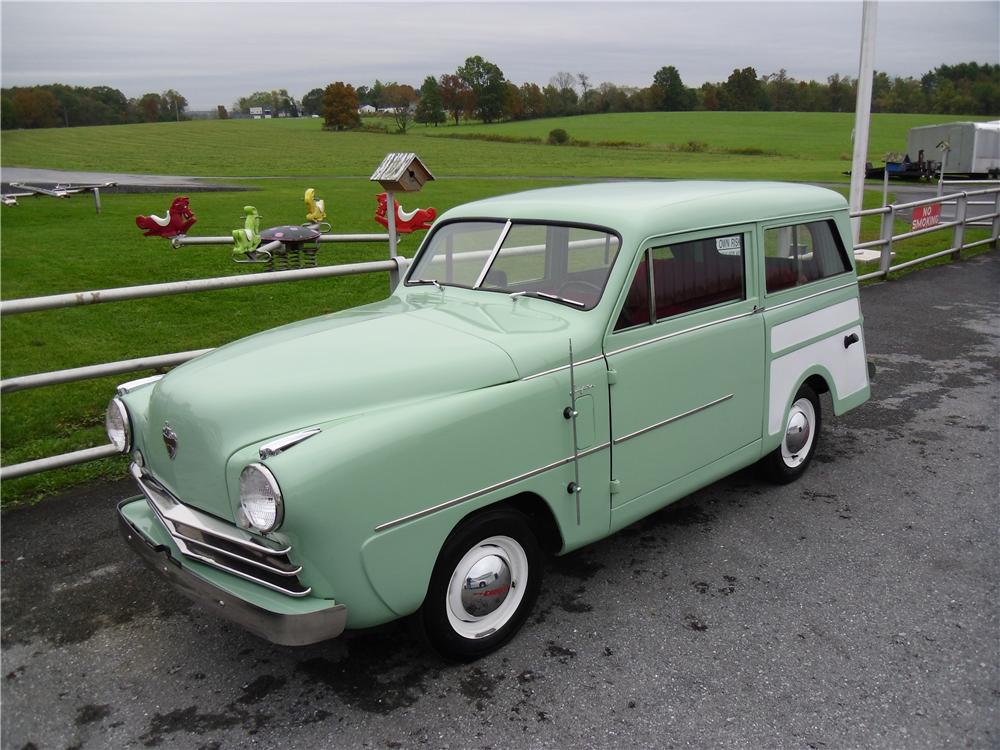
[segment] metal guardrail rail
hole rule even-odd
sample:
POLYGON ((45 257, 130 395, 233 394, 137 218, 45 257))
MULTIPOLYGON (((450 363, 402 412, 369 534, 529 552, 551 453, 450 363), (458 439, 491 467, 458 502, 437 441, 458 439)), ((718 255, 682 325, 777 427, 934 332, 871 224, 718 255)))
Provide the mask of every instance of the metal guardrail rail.
MULTIPOLYGON (((879 239, 857 244, 854 251, 880 248, 879 270, 859 276, 859 280, 889 277, 890 273, 948 255, 958 258, 962 250, 989 244, 996 246, 1000 237, 1000 185, 865 210, 852 214, 852 218, 878 215, 882 217, 879 239), (891 264, 893 243, 947 229, 953 230, 951 245, 947 249, 895 265, 891 264), (895 221, 903 212, 934 203, 955 203, 956 218, 926 229, 893 234, 895 221), (965 228, 971 224, 983 225, 986 221, 991 228, 989 239, 965 243, 965 228), (969 206, 989 206, 992 210, 986 213, 969 215, 969 206), (980 197, 986 200, 968 200, 980 197)), ((410 260, 400 256, 388 260, 246 275, 239 275, 0 301, 0 316, 136 299, 304 280, 380 272, 403 274, 410 260)), ((15 377, 0 380, 0 394, 113 375, 138 372, 174 366, 212 350, 202 349, 133 359, 15 377)), ((0 467, 0 481, 118 455, 114 447, 106 445, 0 467)))
POLYGON ((879 208, 863 210, 854 215, 859 217, 881 215, 880 239, 857 244, 854 251, 881 248, 879 270, 858 276, 861 281, 882 277, 887 279, 891 272, 901 270, 948 255, 958 259, 961 251, 988 244, 996 246, 1000 235, 1000 186, 937 196, 901 204, 891 204, 879 208), (954 230, 950 248, 901 263, 892 266, 893 244, 897 242, 947 229, 954 230), (934 226, 902 233, 897 235, 893 233, 896 218, 902 213, 922 206, 955 203, 956 211, 954 220, 942 222, 934 226), (965 242, 965 232, 968 225, 985 226, 987 221, 991 227, 990 238, 969 243, 965 242), (969 206, 989 206, 993 210, 986 213, 969 215, 969 206), (972 201, 968 199, 980 196, 991 200, 972 201))
MULTIPOLYGON (((0 301, 0 316, 130 300, 295 281, 383 272, 403 274, 410 261, 401 255, 388 260, 336 265, 293 270, 192 280, 0 301)), ((0 394, 114 375, 175 366, 213 350, 201 349, 14 377, 0 380, 0 394)), ((110 444, 0 467, 0 480, 10 479, 118 455, 118 451, 110 444)))

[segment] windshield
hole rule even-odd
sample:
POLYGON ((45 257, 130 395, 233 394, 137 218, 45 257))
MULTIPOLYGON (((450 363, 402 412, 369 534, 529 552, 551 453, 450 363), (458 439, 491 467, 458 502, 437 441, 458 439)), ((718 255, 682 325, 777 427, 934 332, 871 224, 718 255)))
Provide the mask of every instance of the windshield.
POLYGON ((435 231, 408 279, 408 285, 423 284, 448 285, 545 298, 581 309, 592 309, 600 299, 612 265, 620 249, 620 237, 606 230, 585 227, 537 223, 478 220, 453 222, 442 226, 435 231))

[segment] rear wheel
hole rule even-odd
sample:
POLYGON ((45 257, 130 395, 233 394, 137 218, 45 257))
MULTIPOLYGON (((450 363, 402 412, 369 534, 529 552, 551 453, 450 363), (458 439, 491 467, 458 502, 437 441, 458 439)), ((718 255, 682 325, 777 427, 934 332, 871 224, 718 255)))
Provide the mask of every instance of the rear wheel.
POLYGON ((818 443, 821 424, 821 412, 818 396, 810 386, 802 385, 796 394, 785 420, 781 444, 767 456, 761 460, 761 467, 768 479, 776 483, 785 484, 795 480, 805 472, 815 453, 818 443))
POLYGON ((464 521, 452 532, 439 554, 423 605, 417 615, 417 621, 430 645, 443 656, 460 661, 471 661, 499 648, 517 632, 528 616, 540 589, 542 558, 537 537, 527 517, 514 510, 504 508, 487 511, 464 521))

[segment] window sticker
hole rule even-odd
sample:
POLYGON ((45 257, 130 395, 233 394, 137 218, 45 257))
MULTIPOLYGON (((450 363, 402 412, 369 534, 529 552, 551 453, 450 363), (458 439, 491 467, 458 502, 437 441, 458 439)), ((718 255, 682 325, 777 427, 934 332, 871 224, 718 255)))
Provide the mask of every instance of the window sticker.
POLYGON ((740 235, 716 238, 716 248, 719 254, 736 256, 740 255, 742 247, 742 238, 740 235))

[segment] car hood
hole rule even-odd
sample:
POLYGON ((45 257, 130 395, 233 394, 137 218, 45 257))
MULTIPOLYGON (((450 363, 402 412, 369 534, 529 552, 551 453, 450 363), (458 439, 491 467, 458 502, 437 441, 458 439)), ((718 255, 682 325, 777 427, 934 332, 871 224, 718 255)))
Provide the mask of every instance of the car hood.
POLYGON ((291 324, 237 341, 176 368, 156 384, 149 400, 144 459, 159 479, 182 500, 223 517, 231 515, 223 467, 235 450, 298 429, 408 402, 481 388, 515 380, 519 374, 504 349, 483 337, 413 314, 412 307, 392 297, 380 303, 291 324), (162 434, 167 423, 178 441, 175 459, 169 459, 162 434))

